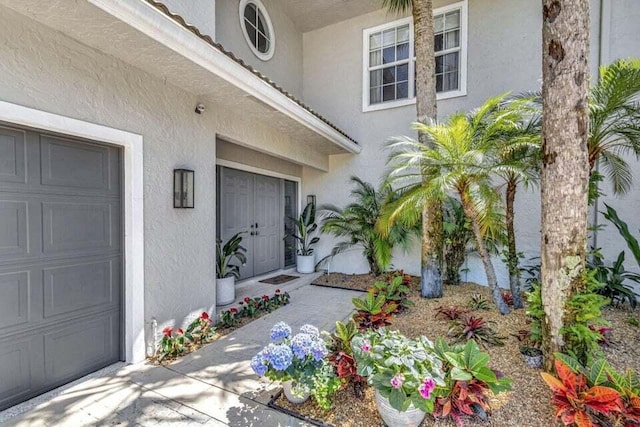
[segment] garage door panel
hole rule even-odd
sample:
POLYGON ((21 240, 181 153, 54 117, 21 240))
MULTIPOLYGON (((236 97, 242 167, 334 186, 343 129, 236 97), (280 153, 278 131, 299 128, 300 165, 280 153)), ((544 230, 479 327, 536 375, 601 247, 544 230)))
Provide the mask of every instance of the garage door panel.
POLYGON ((117 150, 111 147, 88 144, 42 135, 41 140, 41 184, 45 186, 100 190, 107 192, 118 192, 117 150))
POLYGON ((0 183, 21 183, 26 184, 27 180, 26 173, 26 157, 25 152, 26 148, 25 137, 25 132, 0 127, 0 183))
POLYGON ((34 367, 34 355, 37 360, 37 354, 42 351, 41 338, 33 337, 23 337, 20 339, 4 343, 0 343, 0 378, 0 407, 6 406, 6 404, 16 399, 29 397, 40 384, 37 363, 34 367))
POLYGON ((46 202, 42 204, 43 226, 43 254, 48 255, 55 255, 59 253, 73 253, 84 254, 86 250, 95 251, 102 251, 107 250, 118 251, 120 247, 120 229, 119 202, 111 200, 102 201, 46 202))
POLYGON ((79 264, 59 266, 50 268, 45 268, 43 272, 44 294, 44 318, 75 313, 80 314, 84 311, 94 308, 104 308, 111 305, 117 308, 120 301, 120 264, 117 258, 99 261, 93 261, 79 264))
POLYGON ((30 291, 31 287, 30 279, 30 275, 28 271, 21 271, 23 272, 5 273, 0 274, 0 331, 7 328, 27 324, 30 320, 30 291))
POLYGON ((0 200, 0 258, 9 257, 22 256, 28 254, 28 229, 27 225, 28 221, 28 205, 26 201, 12 200, 0 200))
POLYGON ((58 384, 100 368, 110 361, 117 360, 119 353, 118 337, 119 329, 119 311, 100 315, 87 320, 83 320, 70 324, 59 330, 44 334, 45 381, 50 384, 58 384))

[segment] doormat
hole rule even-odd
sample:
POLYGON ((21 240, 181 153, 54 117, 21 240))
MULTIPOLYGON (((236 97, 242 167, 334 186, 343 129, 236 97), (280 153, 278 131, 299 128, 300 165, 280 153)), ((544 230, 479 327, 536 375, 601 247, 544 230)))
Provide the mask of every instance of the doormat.
POLYGON ((284 275, 283 273, 283 275, 279 275, 259 281, 260 283, 264 283, 268 284, 277 285, 291 281, 299 278, 299 276, 284 275))
POLYGON ((283 393, 282 388, 276 394, 272 396, 271 400, 267 404, 268 407, 288 415, 294 417, 314 426, 321 427, 334 427, 333 425, 329 424, 317 419, 302 414, 288 409, 284 407, 279 405, 277 402, 283 393))

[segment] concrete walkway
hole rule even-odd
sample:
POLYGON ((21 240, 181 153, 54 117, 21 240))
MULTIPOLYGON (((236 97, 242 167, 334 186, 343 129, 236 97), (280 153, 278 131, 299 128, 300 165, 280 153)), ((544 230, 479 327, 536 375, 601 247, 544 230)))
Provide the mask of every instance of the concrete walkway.
POLYGON ((166 366, 155 366, 147 364, 131 365, 96 373, 88 379, 80 380, 53 398, 20 415, 7 419, 10 410, 0 413, 0 423, 4 426, 36 427, 45 426, 195 426, 300 426, 305 424, 292 417, 273 410, 266 406, 277 386, 258 379, 249 366, 250 358, 269 342, 269 330, 277 321, 286 321, 295 332, 303 324, 310 323, 323 330, 332 330, 336 321, 347 318, 352 310, 351 297, 363 295, 358 292, 304 285, 290 291, 292 303, 252 322, 217 341, 166 366))

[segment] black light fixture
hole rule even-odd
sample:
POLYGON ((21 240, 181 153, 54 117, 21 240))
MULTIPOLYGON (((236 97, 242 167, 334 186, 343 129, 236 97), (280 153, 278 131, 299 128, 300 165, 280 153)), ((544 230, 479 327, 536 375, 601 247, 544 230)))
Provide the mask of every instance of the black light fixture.
POLYGON ((174 208, 194 208, 194 171, 186 169, 174 169, 174 208))
POLYGON ((311 204, 315 206, 316 204, 316 196, 314 195, 307 195, 307 204, 311 204))

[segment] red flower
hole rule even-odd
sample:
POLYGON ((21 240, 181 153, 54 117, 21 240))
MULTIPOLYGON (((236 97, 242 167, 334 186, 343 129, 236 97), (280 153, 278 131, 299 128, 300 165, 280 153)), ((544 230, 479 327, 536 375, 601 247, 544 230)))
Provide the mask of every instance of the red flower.
POLYGON ((248 303, 252 300, 248 297, 245 297, 244 300, 245 303, 248 303))
POLYGON ((275 292, 275 294, 280 294, 281 292, 281 290, 280 289, 276 289, 275 292))
POLYGON ((179 335, 183 335, 184 333, 183 329, 181 328, 180 327, 177 331, 178 336, 179 335))
POLYGON ((264 301, 268 301, 269 300, 269 296, 265 295, 263 295, 262 298, 264 301))
POLYGON ((165 327, 162 332, 165 337, 171 337, 173 331, 171 327, 165 327))
POLYGON ((234 307, 233 307, 229 309, 229 312, 232 314, 237 314, 238 312, 238 310, 234 307))
POLYGON ((207 312, 203 312, 200 316, 201 321, 202 320, 206 320, 205 321, 210 319, 210 317, 208 313, 207 312))

